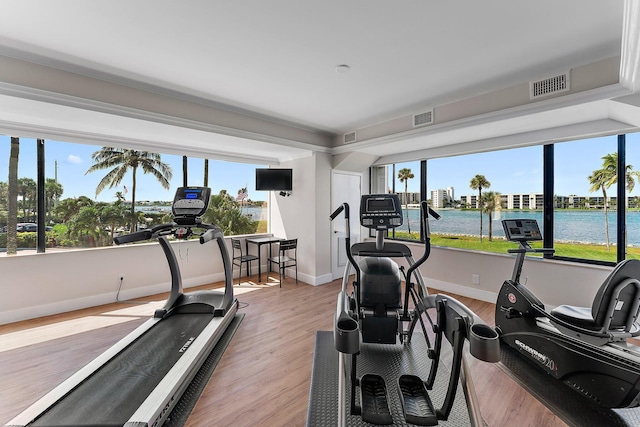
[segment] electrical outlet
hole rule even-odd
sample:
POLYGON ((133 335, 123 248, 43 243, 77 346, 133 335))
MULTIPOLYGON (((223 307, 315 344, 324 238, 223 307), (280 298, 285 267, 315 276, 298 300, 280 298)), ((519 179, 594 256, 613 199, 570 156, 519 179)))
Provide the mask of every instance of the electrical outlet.
POLYGON ((475 285, 479 285, 480 283, 480 276, 477 274, 472 274, 472 284, 475 285))

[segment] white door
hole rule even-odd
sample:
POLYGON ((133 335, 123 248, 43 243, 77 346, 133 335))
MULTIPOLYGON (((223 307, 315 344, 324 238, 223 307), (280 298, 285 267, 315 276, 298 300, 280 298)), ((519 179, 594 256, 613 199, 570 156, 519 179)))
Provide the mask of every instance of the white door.
MULTIPOLYGON (((342 203, 348 203, 350 208, 350 232, 351 244, 359 242, 361 230, 359 218, 359 213, 360 203, 362 174, 333 171, 332 176, 332 197, 331 212, 335 211, 342 203)), ((348 261, 345 244, 346 234, 344 213, 341 213, 337 218, 332 221, 332 239, 331 243, 332 251, 332 272, 334 280, 343 276, 345 266, 348 261)))

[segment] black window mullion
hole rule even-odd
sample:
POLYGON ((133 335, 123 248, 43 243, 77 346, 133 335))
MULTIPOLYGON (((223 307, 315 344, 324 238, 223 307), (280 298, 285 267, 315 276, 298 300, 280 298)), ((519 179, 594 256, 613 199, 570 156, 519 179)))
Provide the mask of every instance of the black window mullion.
POLYGON ((46 217, 45 196, 45 160, 44 139, 37 139, 36 145, 37 151, 37 179, 36 192, 37 204, 36 208, 37 214, 36 253, 45 253, 46 240, 45 217, 46 217))
MULTIPOLYGON (((543 146, 543 248, 553 248, 554 244, 553 238, 554 210, 554 148, 553 144, 548 144, 543 146)), ((544 257, 552 257, 552 255, 545 254, 544 257)))
MULTIPOLYGON (((420 201, 428 200, 427 193, 427 161, 423 159, 420 163, 420 201)), ((425 231, 423 228, 423 223, 424 222, 420 221, 420 241, 424 243, 425 237, 425 231)), ((420 208, 420 212, 422 212, 421 207, 420 208)))
POLYGON ((626 256, 626 203, 627 199, 626 190, 626 138, 624 134, 618 136, 617 140, 618 144, 617 183, 617 238, 617 262, 620 262, 624 260, 626 256))

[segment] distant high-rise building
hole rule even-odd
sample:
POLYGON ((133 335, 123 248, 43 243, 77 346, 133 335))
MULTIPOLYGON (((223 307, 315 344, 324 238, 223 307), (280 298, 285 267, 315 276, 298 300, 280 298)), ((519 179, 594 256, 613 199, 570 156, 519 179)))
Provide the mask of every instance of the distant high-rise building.
POLYGON ((439 208, 450 207, 453 205, 454 197, 453 198, 454 191, 453 187, 449 187, 445 190, 441 189, 431 191, 431 206, 434 208, 439 208))

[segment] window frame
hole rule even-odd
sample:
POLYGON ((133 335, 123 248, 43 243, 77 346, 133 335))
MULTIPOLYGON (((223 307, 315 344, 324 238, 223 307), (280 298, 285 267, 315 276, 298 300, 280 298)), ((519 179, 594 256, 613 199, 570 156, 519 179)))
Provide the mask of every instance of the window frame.
MULTIPOLYGON (((543 248, 553 248, 555 243, 553 238, 554 232, 554 163, 554 147, 558 142, 552 142, 543 145, 543 248)), ((545 254, 543 258, 595 265, 613 266, 626 259, 627 243, 625 238, 627 209, 627 203, 617 203, 616 212, 617 225, 616 230, 616 242, 625 242, 616 244, 616 262, 563 256, 552 254, 545 254)), ((625 183, 626 159, 626 134, 614 134, 608 135, 599 135, 599 137, 608 136, 617 136, 617 153, 618 158, 617 171, 617 183, 625 183)), ((420 194, 421 200, 427 200, 427 171, 429 159, 422 159, 420 163, 420 194)), ((619 201, 627 201, 627 185, 617 185, 615 198, 619 201)), ((424 243, 424 231, 420 223, 420 240, 413 240, 394 238, 395 233, 390 233, 389 239, 396 240, 424 243)), ((395 172, 396 163, 386 165, 392 167, 395 172)), ((572 141, 579 141, 586 138, 577 138, 572 141)), ((391 191, 395 192, 395 181, 391 191)), ((488 152, 499 150, 488 150, 488 152)))

